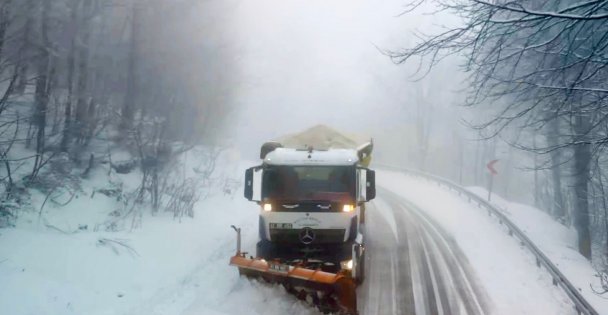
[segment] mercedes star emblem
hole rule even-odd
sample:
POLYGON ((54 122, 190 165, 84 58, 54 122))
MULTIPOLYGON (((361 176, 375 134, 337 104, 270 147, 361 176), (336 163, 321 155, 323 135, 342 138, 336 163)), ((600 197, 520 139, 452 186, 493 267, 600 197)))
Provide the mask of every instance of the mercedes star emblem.
POLYGON ((313 242, 315 238, 315 234, 313 230, 309 227, 306 227, 302 229, 299 235, 300 241, 305 244, 307 245, 313 242))

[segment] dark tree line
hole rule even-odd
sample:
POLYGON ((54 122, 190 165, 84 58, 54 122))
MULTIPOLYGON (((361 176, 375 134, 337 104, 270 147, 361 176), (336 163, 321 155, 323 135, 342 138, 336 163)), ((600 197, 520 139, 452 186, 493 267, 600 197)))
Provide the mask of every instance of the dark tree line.
MULTIPOLYGON (((209 80, 218 76, 210 72, 200 74, 191 68, 202 63, 187 58, 217 58, 221 53, 211 45, 199 55, 180 48, 182 35, 205 36, 192 29, 185 29, 184 17, 199 2, 187 0, 169 1, 151 0, 0 0, 0 155, 4 170, 2 177, 5 199, 9 199, 18 182, 31 183, 36 181, 47 166, 54 161, 68 159, 74 166, 90 169, 96 162, 107 161, 108 156, 102 156, 108 146, 120 146, 132 152, 145 174, 144 183, 158 174, 148 176, 148 171, 158 170, 172 156, 198 143, 204 142, 212 131, 220 127, 227 109, 220 96, 227 98, 226 80, 209 80), (21 166, 25 160, 33 166, 26 179, 14 178, 15 168, 21 166), (28 155, 14 153, 16 147, 26 147, 28 155)), ((150 187, 142 187, 142 191, 149 192, 150 187)))
MULTIPOLYGON (((567 224, 571 221, 578 233, 578 247, 581 254, 591 260, 593 249, 598 259, 608 257, 607 239, 608 211, 605 192, 608 167, 606 150, 608 146, 608 0, 598 0, 578 2, 554 0, 514 1, 448 0, 433 2, 439 9, 461 17, 463 22, 459 26, 446 28, 434 35, 428 36, 411 48, 391 53, 396 62, 402 63, 414 58, 423 58, 430 68, 448 55, 464 55, 463 69, 469 73, 470 93, 465 104, 481 114, 481 118, 471 122, 471 127, 480 130, 485 138, 499 137, 514 147, 532 152, 537 156, 535 168, 547 177, 551 199, 543 208, 556 218, 567 224)), ((411 3, 412 10, 426 1, 411 3)))

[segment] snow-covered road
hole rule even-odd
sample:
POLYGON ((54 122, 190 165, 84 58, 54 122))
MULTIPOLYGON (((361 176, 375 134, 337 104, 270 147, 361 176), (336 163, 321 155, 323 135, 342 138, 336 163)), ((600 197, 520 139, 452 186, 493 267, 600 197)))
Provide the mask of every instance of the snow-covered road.
MULTIPOLYGON (((552 278, 546 273, 535 266, 535 258, 530 254, 513 238, 506 233, 498 222, 489 217, 486 212, 473 206, 453 192, 447 191, 434 183, 397 172, 377 170, 377 183, 381 187, 376 204, 379 213, 383 213, 388 220, 393 219, 387 214, 404 212, 415 213, 434 222, 453 242, 452 250, 459 249, 468 262, 469 268, 468 275, 477 280, 478 287, 487 298, 481 299, 486 302, 488 314, 575 314, 574 308, 565 294, 552 284, 552 278), (386 190, 397 195, 405 205, 402 209, 391 207, 390 200, 384 201, 386 190)), ((407 229, 395 217, 390 225, 395 225, 398 230, 407 229)))
POLYGON ((386 190, 380 190, 378 200, 369 207, 366 225, 369 233, 367 238, 368 260, 366 265, 367 279, 359 290, 360 310, 362 314, 487 314, 486 298, 467 261, 455 242, 436 224, 414 205, 401 197, 386 190))

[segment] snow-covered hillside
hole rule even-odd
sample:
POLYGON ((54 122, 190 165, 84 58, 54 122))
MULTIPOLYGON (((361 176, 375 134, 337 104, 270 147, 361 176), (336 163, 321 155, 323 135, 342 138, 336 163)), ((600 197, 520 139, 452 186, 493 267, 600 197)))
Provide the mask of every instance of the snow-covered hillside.
MULTIPOLYGON (((601 285, 596 271, 590 262, 577 251, 577 238, 576 231, 571 227, 569 228, 553 219, 545 212, 530 206, 508 201, 493 193, 492 198, 492 203, 502 210, 543 252, 578 289, 588 302, 601 314, 608 314, 608 299, 595 293, 601 290, 601 285)), ((469 190, 485 198, 489 195, 486 189, 479 187, 470 187, 469 190)))
MULTIPOLYGON (((139 227, 130 229, 132 217, 123 218, 123 227, 113 232, 106 231, 114 210, 122 206, 121 202, 98 191, 108 186, 107 169, 101 167, 81 183, 81 188, 65 206, 61 206, 70 196, 57 195, 55 202, 47 201, 39 215, 38 211, 47 198, 43 193, 33 190, 31 209, 21 211, 15 227, 0 230, 0 295, 1 313, 15 315, 50 314, 89 314, 94 315, 109 314, 276 314, 295 313, 306 314, 313 311, 292 297, 276 298, 287 293, 263 283, 239 279, 238 271, 228 265, 228 260, 235 250, 235 233, 229 226, 233 224, 243 228, 244 248, 253 249, 257 231, 257 207, 243 198, 240 182, 246 164, 220 165, 212 175, 213 179, 205 189, 209 194, 195 206, 193 218, 174 219, 171 213, 160 213, 154 216, 145 211, 139 227), (226 187, 226 178, 238 181, 230 187, 226 187)), ((121 175, 112 174, 112 181, 126 187, 137 185, 138 174, 121 175)), ((190 156, 189 168, 197 164, 197 156, 190 156)))

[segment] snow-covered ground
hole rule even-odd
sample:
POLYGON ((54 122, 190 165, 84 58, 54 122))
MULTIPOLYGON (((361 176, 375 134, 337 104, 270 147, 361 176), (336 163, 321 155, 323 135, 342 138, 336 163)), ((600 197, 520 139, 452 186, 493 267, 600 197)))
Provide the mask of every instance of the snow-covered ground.
MULTIPOLYGON (((108 315, 123 314, 143 315, 164 314, 308 314, 314 311, 279 288, 239 278, 237 269, 228 266, 229 257, 235 252, 235 233, 229 226, 233 224, 243 228, 244 248, 253 249, 257 231, 258 207, 242 198, 242 186, 228 193, 216 182, 208 188, 210 195, 196 205, 194 218, 173 219, 172 214, 162 213, 155 216, 144 214, 141 227, 113 232, 106 232, 102 225, 121 204, 114 198, 92 191, 108 186, 107 170, 101 168, 82 182, 82 188, 66 206, 57 205, 67 201, 69 196, 56 196, 56 202, 47 201, 40 215, 38 211, 46 198, 44 194, 32 190, 32 209, 22 211, 14 228, 0 229, 0 313, 13 315, 68 314, 108 315)), ((241 180, 246 162, 218 168, 213 177, 226 176, 241 180)), ((112 180, 128 186, 138 182, 137 174, 114 176, 112 180)), ((126 227, 131 224, 127 218, 126 227)))
POLYGON ((377 171, 377 182, 380 186, 404 197, 426 213, 451 235, 465 254, 490 300, 492 313, 497 314, 575 314, 568 299, 561 291, 552 285, 552 280, 549 275, 536 267, 534 258, 512 238, 500 228, 500 225, 483 211, 472 206, 459 196, 440 187, 433 183, 392 171, 377 171))
MULTIPOLYGON (((318 314, 315 310, 289 295, 280 287, 240 278, 236 269, 228 265, 228 259, 234 253, 235 235, 229 225, 234 224, 243 228, 244 249, 253 249, 257 231, 258 207, 244 199, 240 188, 227 193, 218 185, 210 187, 210 195, 196 205, 194 218, 185 218, 179 221, 166 214, 144 215, 142 226, 136 229, 108 232, 98 226, 118 206, 115 199, 92 191, 102 185, 105 171, 101 170, 82 183, 82 192, 64 207, 48 201, 39 217, 37 210, 22 213, 15 228, 0 229, 0 302, 3 314, 19 315, 40 314, 137 314, 318 314)), ((494 314, 572 314, 573 310, 564 294, 552 285, 550 277, 535 266, 533 257, 501 229, 498 223, 454 194, 428 182, 408 177, 396 172, 378 171, 378 184, 406 198, 430 216, 452 236, 467 257, 488 297, 494 314)), ((540 246, 554 249, 547 252, 562 267, 583 265, 560 249, 572 246, 571 231, 554 229, 542 214, 526 215, 514 213, 531 211, 525 207, 510 205, 507 209, 514 218, 522 217, 522 228, 532 231, 531 225, 544 226, 549 230, 535 231, 540 246)), ((219 171, 241 180, 246 163, 241 163, 237 166, 220 167, 219 171)), ((33 209, 38 209, 46 197, 42 194, 32 196, 33 209)), ((577 283, 584 289, 588 286, 582 276, 577 283)), ((580 274, 590 277, 591 270, 582 270, 580 274)), ((606 309, 597 305, 599 313, 606 313, 606 309)), ((383 206, 380 194, 377 206, 383 206)), ((400 228, 389 222, 392 230, 400 228)), ((134 179, 120 178, 126 182, 134 179)))
MULTIPOLYGON (((552 219, 547 213, 533 207, 508 201, 495 194, 492 194, 492 203, 502 210, 543 252, 578 289, 588 302, 601 314, 608 314, 608 296, 600 296, 593 292, 592 288, 601 289, 599 279, 595 276, 596 272, 590 262, 583 257, 577 250, 577 238, 576 231, 561 224, 552 219)), ((487 198, 488 193, 486 189, 479 187, 470 187, 469 190, 482 197, 487 198)))

